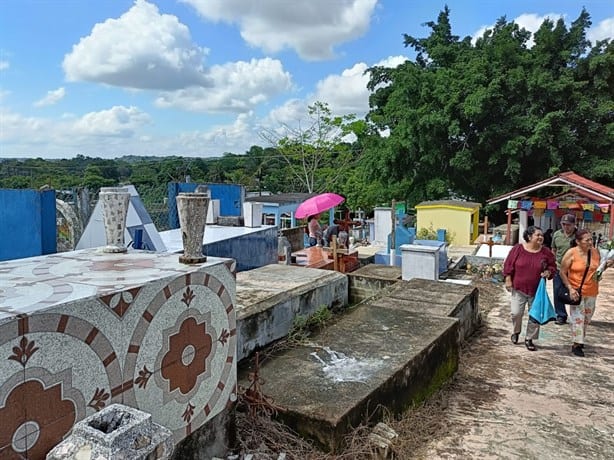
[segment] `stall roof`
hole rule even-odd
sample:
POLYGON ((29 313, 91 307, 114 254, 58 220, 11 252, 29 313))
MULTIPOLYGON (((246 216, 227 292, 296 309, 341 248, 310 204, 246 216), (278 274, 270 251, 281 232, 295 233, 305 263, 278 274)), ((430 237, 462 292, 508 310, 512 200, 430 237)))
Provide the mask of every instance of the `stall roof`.
POLYGON ((577 193, 590 199, 597 201, 603 200, 610 203, 614 203, 614 188, 603 185, 581 176, 572 171, 568 171, 557 175, 531 185, 492 198, 486 201, 489 204, 494 204, 506 200, 521 197, 532 191, 549 186, 569 186, 575 189, 577 193))

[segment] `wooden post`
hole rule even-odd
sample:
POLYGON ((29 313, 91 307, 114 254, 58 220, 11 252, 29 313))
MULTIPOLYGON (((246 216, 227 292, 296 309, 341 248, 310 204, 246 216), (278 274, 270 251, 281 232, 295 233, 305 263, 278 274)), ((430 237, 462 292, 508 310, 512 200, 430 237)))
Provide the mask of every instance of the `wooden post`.
POLYGON ((608 237, 610 240, 614 238, 614 203, 613 201, 610 205, 610 212, 609 219, 610 217, 609 230, 609 237, 608 237))
POLYGON ((332 235, 331 247, 332 251, 333 259, 333 265, 334 271, 339 271, 339 266, 337 248, 337 237, 336 235, 332 235))
POLYGON ((391 213, 392 225, 390 245, 390 265, 393 266, 395 265, 396 247, 395 235, 396 225, 396 217, 395 219, 396 211, 396 200, 392 200, 392 209, 391 213))
POLYGON ((507 211, 507 221, 506 236, 505 241, 506 245, 511 245, 511 230, 512 214, 512 210, 508 208, 507 211))
POLYGON ((489 247, 489 258, 492 258, 492 248, 495 243, 493 242, 492 238, 488 238, 487 243, 486 243, 489 247))

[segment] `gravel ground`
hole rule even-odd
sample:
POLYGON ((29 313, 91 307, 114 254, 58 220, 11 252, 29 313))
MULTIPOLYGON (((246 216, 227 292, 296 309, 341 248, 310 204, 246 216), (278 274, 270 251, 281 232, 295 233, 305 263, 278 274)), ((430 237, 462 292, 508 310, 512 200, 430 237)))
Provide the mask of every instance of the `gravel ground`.
POLYGON ((396 424, 395 428, 400 432, 399 458, 448 459, 452 458, 499 459, 614 459, 614 303, 614 270, 606 271, 601 283, 596 312, 587 334, 585 358, 574 357, 570 352, 571 346, 569 325, 560 326, 550 323, 542 327, 536 353, 528 351, 521 340, 517 346, 510 342, 509 296, 501 284, 480 283, 480 301, 484 323, 482 328, 465 346, 459 371, 452 382, 425 404, 396 424), (420 424, 421 418, 429 430, 417 439, 405 433, 420 424))

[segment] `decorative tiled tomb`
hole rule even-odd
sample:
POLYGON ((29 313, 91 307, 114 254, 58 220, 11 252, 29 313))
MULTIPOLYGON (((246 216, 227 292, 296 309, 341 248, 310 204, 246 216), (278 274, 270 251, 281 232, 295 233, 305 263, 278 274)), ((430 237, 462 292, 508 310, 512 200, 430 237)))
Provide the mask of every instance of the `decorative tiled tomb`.
POLYGON ((40 459, 69 432, 74 423, 116 401, 152 414, 152 420, 170 429, 177 443, 224 411, 236 397, 236 373, 235 264, 233 260, 209 257, 206 263, 194 265, 179 264, 177 255, 136 251, 123 254, 106 254, 97 248, 5 262, 0 263, 0 436, 0 459, 21 458, 40 459))

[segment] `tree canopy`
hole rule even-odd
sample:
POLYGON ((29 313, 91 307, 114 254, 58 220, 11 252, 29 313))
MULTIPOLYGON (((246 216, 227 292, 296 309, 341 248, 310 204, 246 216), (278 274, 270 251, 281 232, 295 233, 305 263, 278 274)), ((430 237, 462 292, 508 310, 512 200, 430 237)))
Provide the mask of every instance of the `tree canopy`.
POLYGON ((379 131, 388 135, 375 138, 367 148, 363 165, 365 176, 388 188, 402 183, 404 195, 410 202, 458 196, 481 202, 494 195, 532 183, 569 169, 605 183, 614 183, 614 159, 610 153, 614 130, 614 46, 608 41, 590 45, 585 35, 591 22, 585 9, 567 30, 563 21, 545 21, 533 37, 534 45, 530 46, 530 33, 502 17, 473 44, 469 36, 461 39, 453 34, 447 6, 434 22, 426 23, 432 32, 426 38, 404 37, 405 45, 415 50, 416 58, 395 68, 374 67, 369 69, 371 97, 368 119, 379 131))

